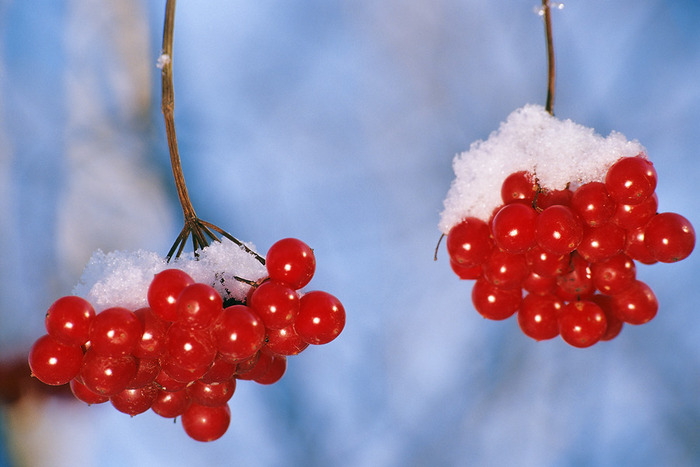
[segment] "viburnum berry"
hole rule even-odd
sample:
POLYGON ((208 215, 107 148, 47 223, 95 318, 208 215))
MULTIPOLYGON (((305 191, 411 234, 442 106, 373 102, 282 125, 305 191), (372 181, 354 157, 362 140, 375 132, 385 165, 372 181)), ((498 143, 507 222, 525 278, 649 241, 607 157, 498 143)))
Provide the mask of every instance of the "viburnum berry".
POLYGON ((450 265, 453 271, 460 279, 465 280, 474 280, 478 278, 482 273, 482 269, 481 265, 468 266, 459 263, 451 258, 450 259, 450 265))
POLYGON ((261 319, 267 329, 280 329, 292 324, 299 311, 300 303, 299 297, 296 291, 284 283, 278 282, 274 280, 269 280, 259 285, 252 294, 246 305, 252 308, 261 319))
POLYGON ((298 354, 308 347, 309 343, 303 340, 297 333, 293 324, 282 329, 268 330, 267 335, 267 341, 265 345, 266 349, 275 354, 289 356, 298 354))
POLYGON ((645 226, 640 226, 627 231, 624 252, 626 254, 634 260, 641 262, 639 263, 650 265, 658 262, 646 246, 645 239, 645 226))
POLYGON ((597 226, 607 222, 612 217, 616 210, 617 205, 615 201, 608 193, 604 183, 594 181, 582 185, 574 191, 571 200, 571 207, 581 218, 588 226, 597 226))
POLYGON ((118 393, 110 397, 110 401, 114 408, 123 413, 133 416, 145 412, 150 409, 158 394, 159 389, 154 382, 142 387, 134 389, 125 389, 118 393))
POLYGON ((193 283, 183 289, 176 299, 175 309, 176 309, 177 322, 194 329, 200 329, 208 327, 218 316, 223 309, 223 299, 213 287, 203 283, 193 283))
POLYGON ((137 368, 135 358, 130 355, 110 356, 98 354, 90 348, 85 353, 80 371, 80 376, 83 383, 90 390, 98 394, 106 396, 111 396, 125 389, 136 373, 137 368))
POLYGON ((639 204, 654 193, 657 183, 657 175, 652 163, 644 157, 640 155, 635 157, 629 157, 623 158, 614 163, 607 171, 605 179, 605 185, 608 192, 618 203, 627 204, 639 204))
POLYGON ((559 335, 558 315, 564 303, 561 299, 551 294, 538 295, 534 294, 528 294, 523 299, 519 307, 517 314, 517 318, 519 326, 524 334, 538 341, 551 339, 559 335))
POLYGON ((590 300, 598 305, 602 309, 605 314, 607 324, 605 333, 603 335, 600 339, 602 341, 608 341, 614 339, 622 330, 624 323, 615 314, 613 310, 612 298, 608 295, 596 294, 589 298, 590 300))
POLYGON ((267 369, 263 374, 257 375, 252 379, 259 384, 268 385, 278 382, 282 378, 286 371, 287 365, 287 360, 285 356, 276 354, 270 354, 271 359, 267 369))
POLYGON ((628 324, 638 325, 646 323, 653 319, 656 315, 658 310, 658 302, 656 296, 648 285, 642 281, 636 280, 632 285, 621 292, 611 296, 613 313, 620 319, 628 324))
POLYGON ((231 360, 245 360, 256 354, 265 341, 265 328, 261 319, 251 308, 244 305, 234 305, 224 309, 214 326, 212 332, 218 351, 231 360))
POLYGON ((577 301, 567 303, 562 309, 558 319, 560 335, 564 341, 573 346, 581 348, 588 347, 600 341, 607 328, 607 322, 605 314, 601 307, 592 301, 577 301))
POLYGON ((495 320, 503 320, 508 318, 516 312, 522 300, 522 292, 521 288, 505 289, 493 285, 483 278, 476 280, 472 289, 472 302, 476 310, 485 318, 495 320))
POLYGON ((196 282, 188 274, 181 270, 177 269, 167 269, 155 275, 148 289, 147 296, 148 303, 153 312, 162 319, 168 321, 175 321, 177 318, 176 301, 183 289, 196 282))
POLYGON ((81 382, 79 378, 73 378, 70 382, 70 387, 71 391, 76 398, 77 399, 89 405, 105 403, 105 402, 109 401, 109 397, 95 393, 89 389, 81 382))
POLYGON ((537 217, 535 224, 535 237, 538 244, 544 249, 553 254, 560 255, 570 253, 576 249, 580 243, 583 237, 583 226, 580 219, 569 207, 562 205, 553 205, 543 210, 537 217))
POLYGON ((644 244, 653 258, 658 261, 665 263, 670 263, 679 261, 688 257, 693 250, 695 245, 695 232, 693 227, 689 221, 684 217, 678 214, 670 212, 666 212, 655 215, 646 225, 644 236, 644 244))
POLYGON ((224 382, 230 379, 235 375, 237 364, 231 361, 221 354, 218 353, 211 367, 207 370, 205 374, 201 376, 200 381, 211 384, 212 383, 219 383, 224 382))
POLYGON ((230 400, 234 393, 236 388, 236 379, 232 378, 224 382, 218 383, 205 383, 198 379, 186 388, 191 401, 197 404, 212 407, 220 406, 225 404, 230 400))
POLYGON ((595 291, 590 264, 577 253, 571 255, 569 271, 557 277, 557 283, 555 289, 555 294, 566 301, 574 301, 590 297, 595 291))
POLYGON ((209 330, 207 329, 192 329, 180 323, 176 322, 168 329, 165 345, 169 361, 183 369, 196 370, 209 367, 216 356, 217 348, 209 330))
POLYGON ((55 301, 49 308, 45 317, 45 326, 48 334, 58 341, 66 345, 73 346, 80 346, 86 343, 89 338, 89 332, 91 323, 96 314, 94 309, 88 301, 78 296, 64 296, 55 301))
POLYGON ((513 254, 524 253, 535 244, 535 221, 537 217, 537 213, 530 205, 521 203, 512 203, 506 205, 499 209, 493 218, 491 224, 491 229, 493 236, 494 243, 501 249, 513 254))
POLYGON ((592 263, 603 261, 623 251, 626 240, 626 233, 622 228, 611 222, 594 227, 590 226, 585 227, 583 237, 577 249, 577 251, 583 258, 592 263))
POLYGON ((515 201, 528 203, 532 203, 537 193, 538 189, 537 183, 533 174, 526 171, 519 171, 509 175, 504 180, 501 189, 501 197, 504 203, 507 204, 515 201))
POLYGON ((181 416, 181 423, 186 433, 193 439, 197 441, 206 442, 212 441, 218 439, 226 433, 230 423, 230 410, 227 404, 217 407, 210 407, 194 403, 191 403, 181 416))
POLYGON ((654 193, 639 204, 618 204, 615 213, 610 220, 623 228, 628 230, 643 226, 657 213, 658 205, 658 196, 654 193))
POLYGON ((566 206, 570 206, 573 195, 573 193, 568 187, 560 190, 540 190, 534 201, 535 207, 539 210, 543 210, 551 206, 557 205, 566 206))
POLYGON ((291 238, 286 238, 278 241, 270 247, 267 254, 265 263, 270 279, 285 283, 296 290, 301 288, 308 284, 315 273, 316 263, 313 251, 308 245, 299 239, 291 238))
POLYGON ((548 277, 560 275, 568 270, 570 261, 570 254, 558 254, 550 253, 539 245, 535 245, 529 250, 525 254, 526 259, 531 271, 539 275, 548 277))
POLYGON ((499 249, 494 249, 488 260, 482 265, 483 271, 483 277, 487 279, 490 283, 502 288, 520 288, 523 282, 530 272, 524 255, 520 254, 512 254, 499 249))
POLYGON ((490 230, 488 224, 483 220, 473 217, 468 217, 451 228, 446 239, 446 246, 450 259, 458 264, 468 267, 477 266, 483 263, 488 257, 493 247, 493 243, 490 237, 490 230))
POLYGON ((70 346, 62 343, 47 334, 38 339, 33 345, 29 353, 28 360, 29 365, 32 375, 45 384, 50 385, 62 385, 70 382, 80 371, 83 358, 83 352, 80 346, 70 346))
POLYGON ((334 296, 329 293, 322 291, 311 291, 302 296, 299 303, 299 311, 294 322, 294 328, 297 334, 306 342, 313 345, 320 345, 328 343, 335 339, 341 332, 345 325, 346 316, 344 307, 340 301, 334 296))
POLYGON ((604 294, 610 295, 622 292, 636 281, 636 267, 634 261, 625 254, 621 253, 601 262, 591 264, 591 277, 595 288, 604 294))
POLYGON ((157 358, 162 356, 165 352, 165 339, 167 331, 172 323, 164 320, 159 317, 148 307, 144 307, 133 312, 139 320, 143 331, 140 340, 132 352, 135 357, 142 358, 157 358))
POLYGON ((156 358, 136 358, 136 373, 127 386, 127 388, 134 389, 145 386, 153 382, 161 370, 160 361, 156 358))
POLYGON ((92 321, 89 333, 91 348, 94 352, 104 355, 113 356, 131 354, 142 339, 143 329, 140 321, 132 311, 122 307, 113 307, 104 310, 97 314, 92 321))
POLYGON ((152 404, 151 410, 157 414, 165 418, 174 418, 182 415, 189 406, 191 402, 187 391, 184 389, 172 392, 160 389, 157 394, 155 399, 152 404))

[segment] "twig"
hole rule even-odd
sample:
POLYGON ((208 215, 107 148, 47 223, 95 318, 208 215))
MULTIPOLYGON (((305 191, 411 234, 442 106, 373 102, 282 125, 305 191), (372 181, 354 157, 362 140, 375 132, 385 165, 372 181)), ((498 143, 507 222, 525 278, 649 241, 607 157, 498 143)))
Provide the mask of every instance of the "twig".
POLYGON ((542 0, 542 9, 544 18, 546 37, 547 51, 548 67, 547 96, 545 110, 551 115, 553 115, 553 108, 555 89, 555 62, 552 32, 551 13, 549 0, 542 0))

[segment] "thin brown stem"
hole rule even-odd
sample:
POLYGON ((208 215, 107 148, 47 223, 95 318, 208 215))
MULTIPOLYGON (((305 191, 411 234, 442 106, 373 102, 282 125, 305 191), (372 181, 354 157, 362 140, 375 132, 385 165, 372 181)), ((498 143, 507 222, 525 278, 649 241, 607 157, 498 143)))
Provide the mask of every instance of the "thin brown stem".
POLYGON ((555 62, 552 32, 551 13, 549 0, 542 0, 543 13, 545 26, 547 51, 548 69, 547 92, 547 96, 545 110, 551 115, 553 115, 553 109, 555 89, 555 62))
POLYGON ((174 120, 174 91, 172 66, 173 62, 174 19, 175 15, 176 0, 167 0, 163 33, 162 52, 158 62, 161 68, 162 86, 162 100, 161 107, 165 122, 166 134, 170 155, 170 161, 180 203, 184 217, 184 226, 173 244, 166 257, 167 261, 180 256, 191 234, 192 243, 195 256, 197 256, 197 251, 209 245, 210 241, 220 241, 217 233, 227 238, 257 259, 261 264, 265 265, 265 259, 224 230, 208 222, 198 219, 188 194, 180 158, 174 120))

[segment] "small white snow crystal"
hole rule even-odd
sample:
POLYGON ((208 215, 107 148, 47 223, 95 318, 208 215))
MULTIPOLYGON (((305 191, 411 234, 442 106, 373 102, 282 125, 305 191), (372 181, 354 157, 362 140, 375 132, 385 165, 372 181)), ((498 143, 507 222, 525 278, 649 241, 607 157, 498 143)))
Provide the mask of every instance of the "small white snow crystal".
MULTIPOLYGON (((143 250, 131 252, 118 251, 106 253, 99 250, 94 253, 85 268, 79 283, 74 289, 73 293, 90 301, 97 312, 114 305, 134 310, 147 306, 147 292, 154 275, 168 268, 176 268, 184 270, 197 282, 206 283, 213 286, 226 298, 244 299, 249 289, 248 285, 235 279, 234 275, 253 282, 267 275, 265 267, 251 255, 229 240, 223 238, 222 242, 214 242, 200 252, 198 261, 190 254, 168 263, 158 254, 143 250)), ((253 244, 245 244, 250 248, 254 250, 253 244)))
POLYGON ((564 189, 569 182, 572 189, 591 181, 603 181, 608 168, 619 158, 633 156, 647 152, 638 141, 628 141, 621 133, 613 132, 606 138, 596 134, 594 130, 568 120, 560 120, 550 115, 542 106, 527 105, 514 111, 487 140, 472 143, 469 150, 454 157, 453 166, 456 177, 452 183, 444 203, 444 207, 438 227, 446 235, 452 227, 466 217, 472 216, 488 221, 494 209, 502 204, 500 190, 503 180, 512 173, 524 170, 534 173, 541 187, 555 190, 564 189))

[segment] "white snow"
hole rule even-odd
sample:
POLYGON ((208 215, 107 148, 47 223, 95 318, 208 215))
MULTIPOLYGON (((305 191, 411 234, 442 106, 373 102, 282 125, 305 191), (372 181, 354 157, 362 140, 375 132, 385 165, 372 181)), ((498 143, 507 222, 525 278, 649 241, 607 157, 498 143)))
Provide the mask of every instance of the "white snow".
MULTIPOLYGON (((100 250, 95 251, 84 270, 79 283, 72 292, 90 301, 96 311, 115 306, 125 307, 134 310, 147 306, 147 293, 149 285, 154 275, 168 268, 176 268, 184 270, 196 281, 212 285, 226 298, 230 296, 240 300, 246 297, 249 286, 235 279, 234 275, 254 282, 266 275, 266 268, 253 256, 234 243, 224 238, 221 242, 214 242, 199 253, 199 260, 195 259, 192 253, 167 263, 163 257, 156 253, 144 250, 132 251, 117 251, 106 253, 100 250)), ((255 251, 253 244, 245 245, 255 251)))
POLYGON ((570 120, 560 120, 548 113, 541 105, 527 105, 512 112, 504 123, 485 140, 473 142, 469 150, 454 157, 453 168, 456 176, 444 201, 444 207, 439 224, 440 231, 447 234, 453 225, 470 216, 488 220, 494 209, 502 204, 500 193, 502 181, 512 173, 523 170, 534 173, 541 187, 547 189, 564 189, 569 182, 572 189, 590 181, 602 181, 609 166, 620 158, 647 153, 638 141, 628 141, 621 133, 613 132, 606 138, 596 134, 592 128, 585 127, 570 120))

